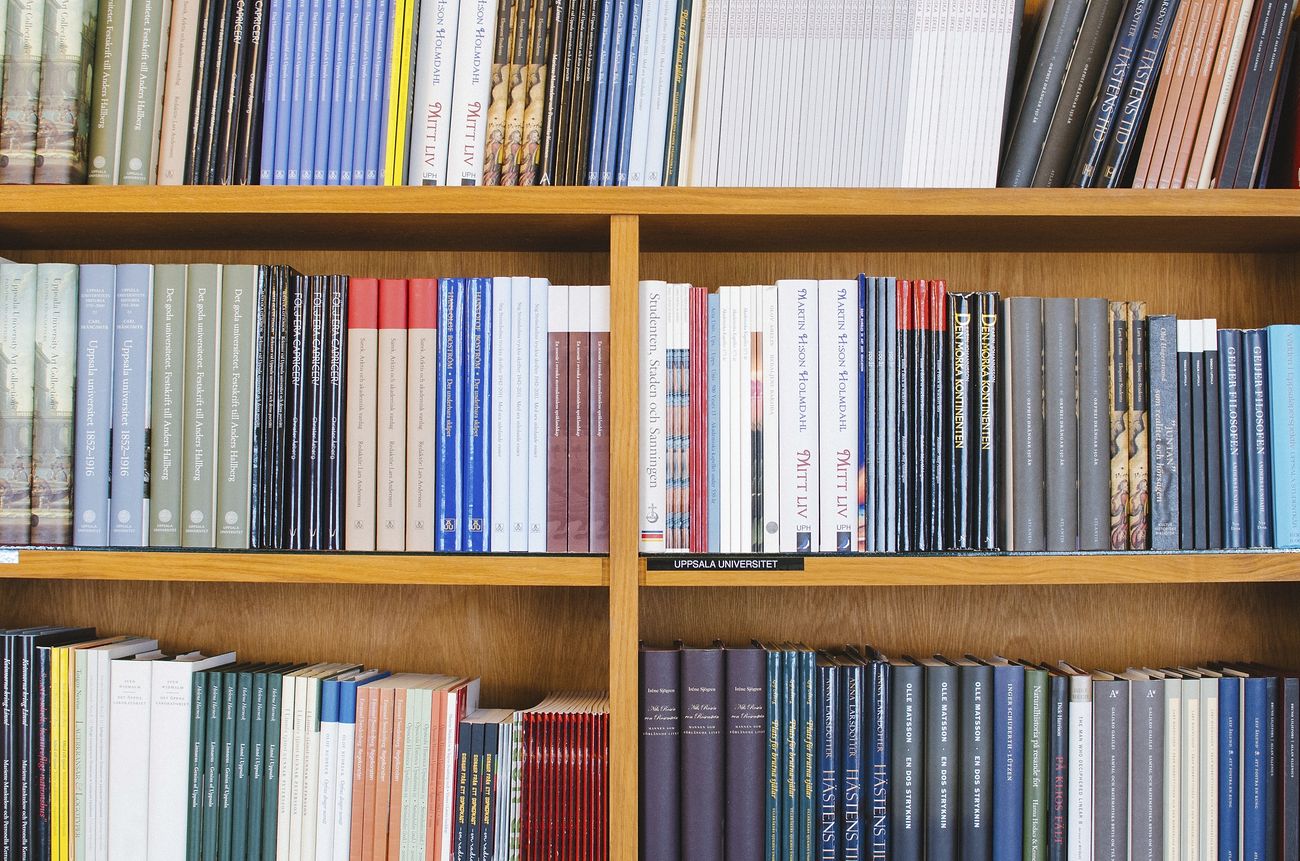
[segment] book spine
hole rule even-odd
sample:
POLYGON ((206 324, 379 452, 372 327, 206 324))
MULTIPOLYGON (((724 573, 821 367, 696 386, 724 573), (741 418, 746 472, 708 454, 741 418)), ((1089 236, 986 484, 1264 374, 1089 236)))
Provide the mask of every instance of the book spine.
POLYGON ((432 551, 436 549, 436 452, 437 434, 438 284, 434 279, 411 279, 408 284, 406 432, 406 459, 405 546, 408 551, 432 551))
POLYGON ((216 456, 217 452, 218 406, 220 398, 219 354, 222 300, 222 274, 220 265, 191 264, 187 276, 185 350, 184 363, 186 378, 184 397, 183 431, 182 544, 188 547, 215 547, 215 527, 214 512, 217 477, 216 456))
POLYGON ((308 449, 312 391, 310 387, 309 372, 311 287, 309 278, 295 273, 290 277, 288 307, 286 362, 285 428, 284 437, 285 458, 284 477, 286 501, 282 527, 284 546, 288 549, 305 549, 309 504, 306 493, 308 488, 308 473, 312 466, 308 449))
MULTIPOLYGON (((861 662, 849 660, 841 664, 838 675, 838 681, 843 723, 837 752, 839 775, 839 819, 838 851, 843 858, 861 858, 863 839, 863 788, 864 767, 869 766, 868 752, 864 744, 869 721, 862 709, 869 703, 864 695, 865 668, 861 662)), ((737 853, 736 858, 772 858, 771 850, 763 855, 761 847, 758 853, 743 854, 737 853)), ((867 822, 870 823, 870 803, 867 804, 867 822)), ((729 830, 728 847, 732 838, 729 830)))
POLYGON ((1110 420, 1110 491, 1111 497, 1110 550, 1128 550, 1128 542, 1129 450, 1131 439, 1128 418, 1129 389, 1128 384, 1128 342, 1129 318, 1127 302, 1111 302, 1109 307, 1110 315, 1110 367, 1109 390, 1110 420))
POLYGON ((73 543, 78 546, 108 546, 111 418, 112 378, 112 347, 114 323, 116 266, 103 264, 82 264, 78 278, 76 398, 74 424, 74 451, 72 492, 76 515, 73 520, 73 543))
POLYGON ((930 665, 925 668, 924 789, 924 808, 926 857, 944 861, 953 861, 957 856, 957 842, 958 826, 952 812, 956 807, 956 765, 958 754, 957 702, 958 669, 947 665, 930 665))
POLYGON ((465 468, 463 477, 464 527, 459 549, 463 551, 484 551, 488 548, 490 512, 489 413, 491 349, 491 282, 485 279, 472 279, 466 295, 464 337, 465 341, 464 354, 465 399, 463 403, 465 468))
POLYGON ((782 411, 780 432, 782 505, 780 514, 781 552, 812 553, 820 549, 817 481, 820 474, 818 442, 819 412, 815 401, 819 390, 817 353, 819 314, 817 284, 811 281, 793 281, 778 283, 779 318, 792 322, 789 327, 781 326, 779 351, 782 370, 778 400, 789 406, 782 411))
MULTIPOLYGON (((1113 117, 1113 128, 1093 184, 1099 187, 1115 188, 1131 183, 1129 165, 1134 152, 1140 148, 1142 131, 1153 99, 1164 56, 1180 0, 1153 0, 1141 40, 1134 46, 1136 51, 1121 101, 1113 117)), ((1153 127, 1151 134, 1157 134, 1153 127)))
POLYGON ((439 283, 438 310, 438 332, 439 336, 436 462, 434 469, 437 485, 437 550, 456 552, 459 548, 463 513, 461 491, 463 465, 461 423, 463 391, 462 374, 464 333, 465 285, 460 279, 441 279, 439 283))
POLYGON ((1267 679, 1253 677, 1243 680, 1242 760, 1241 807, 1241 858, 1245 861, 1264 861, 1268 856, 1266 851, 1270 800, 1267 795, 1267 758, 1269 718, 1267 703, 1267 679))
POLYGON ((78 270, 75 264, 46 263, 38 265, 36 274, 34 336, 35 353, 42 361, 33 364, 34 387, 31 432, 30 543, 43 545, 68 545, 72 543, 72 490, 76 369, 77 365, 77 298, 78 270))
POLYGON ((152 324, 154 336, 152 359, 150 494, 151 506, 149 546, 180 547, 182 524, 182 418, 185 384, 185 325, 187 301, 186 270, 185 265, 160 265, 155 268, 152 324))
POLYGON ((1069 700, 1068 679, 1061 675, 1053 674, 1049 676, 1048 770, 1049 780, 1048 803, 1048 828, 1046 858, 1050 861, 1064 861, 1067 853, 1066 824, 1067 820, 1067 772, 1069 756, 1068 747, 1068 704, 1069 700))
POLYGON ((1014 298, 1006 300, 1011 378, 1008 383, 1011 400, 1012 427, 1009 441, 1015 462, 1010 492, 1014 501, 1011 511, 1013 520, 1009 525, 1013 538, 1007 549, 1022 551, 1041 551, 1046 549, 1045 504, 1044 418, 1042 410, 1042 394, 1044 390, 1043 361, 1042 300, 1030 298, 1014 298))
POLYGON ((528 440, 535 397, 531 385, 531 316, 530 286, 528 277, 513 277, 511 287, 511 326, 508 346, 507 379, 509 397, 508 482, 508 549, 515 553, 527 551, 528 529, 528 440))
POLYGON ((407 282, 396 279, 380 279, 378 291, 378 352, 380 372, 376 403, 378 415, 377 449, 378 471, 377 477, 376 550, 392 552, 405 550, 406 455, 407 331, 407 282))
POLYGON ((1147 318, 1149 382, 1150 440, 1151 549, 1159 550, 1177 549, 1180 545, 1181 501, 1179 444, 1180 435, 1179 394, 1179 372, 1177 320, 1170 315, 1158 315, 1147 318))
POLYGON ((1109 859, 1126 858, 1128 849, 1128 818, 1122 811, 1128 811, 1129 727, 1128 682, 1123 680, 1108 680, 1094 683, 1095 708, 1093 737, 1094 813, 1093 850, 1095 857, 1109 859))
MULTIPOLYGON (((1000 316, 1002 306, 996 293, 978 293, 977 361, 978 399, 977 409, 978 429, 978 446, 975 461, 976 502, 975 515, 975 549, 990 550, 998 548, 1003 530, 1001 517, 1002 503, 1000 490, 1002 441, 999 437, 1007 431, 1000 426, 1001 405, 1007 383, 1002 379, 1003 355, 1007 348, 1003 340, 1003 327, 1000 316)), ((889 469, 893 469, 893 459, 889 457, 895 443, 893 435, 889 433, 887 455, 889 469)), ((886 380, 891 377, 891 367, 886 367, 886 380)), ((894 398, 891 389, 889 393, 892 402, 894 398)))
MULTIPOLYGON (((570 287, 568 300, 567 425, 567 484, 565 528, 568 552, 588 552, 590 548, 590 467, 591 443, 590 424, 592 375, 590 367, 591 313, 591 287, 570 287)), ((683 341, 679 355, 685 356, 687 352, 683 341)))
MULTIPOLYGON (((324 486, 325 461, 324 456, 324 417, 326 406, 325 363, 327 315, 326 286, 324 276, 308 276, 307 281, 307 312, 308 316, 305 382, 307 387, 304 397, 304 422, 303 437, 305 448, 303 463, 304 481, 303 490, 302 549, 322 550, 323 507, 325 503, 324 486)), ((398 419, 404 435, 404 411, 398 419)), ((406 353, 402 344, 403 361, 406 353)))
MULTIPOLYGON (((726 858, 734 861, 762 858, 764 850, 764 800, 767 794, 767 751, 768 653, 759 647, 723 650, 725 677, 725 794, 726 808, 724 841, 726 858)), ((647 655, 677 654, 673 652, 646 652, 647 655)))
POLYGON ((568 548, 568 522, 569 432, 568 425, 571 414, 569 402, 570 383, 569 310, 570 298, 573 288, 552 286, 548 294, 547 361, 547 401, 548 409, 547 434, 546 548, 547 552, 565 552, 568 548))
POLYGON ((1067 858, 1071 861, 1084 861, 1092 857, 1093 837, 1093 726, 1092 681, 1087 675, 1072 675, 1070 679, 1068 717, 1068 739, 1069 761, 1067 765, 1067 858))
POLYGON ((46 3, 42 0, 19 0, 11 4, 6 23, 4 55, 5 78, 3 90, 3 110, 6 118, 4 139, 0 144, 0 181, 11 184, 32 184, 34 175, 38 130, 41 71, 42 38, 45 26, 46 3))
POLYGON ((134 767, 130 764, 137 764, 140 752, 148 749, 150 741, 150 717, 152 661, 115 660, 111 661, 108 745, 108 767, 107 820, 108 824, 107 857, 128 857, 147 844, 147 812, 148 770, 134 767))
POLYGON ((1202 320, 1202 344, 1204 348, 1204 383, 1206 426, 1206 456, 1207 544, 1212 549, 1224 549, 1224 515, 1222 478, 1223 458, 1221 411, 1221 375, 1218 344, 1217 320, 1212 319, 1202 320))
POLYGON ((1267 384, 1269 360, 1266 333, 1263 329, 1243 330, 1243 405, 1246 418, 1246 496, 1248 507, 1248 547, 1273 547, 1273 518, 1272 503, 1271 446, 1268 431, 1271 423, 1267 384))
POLYGON ((313 10, 313 27, 320 27, 314 35, 314 56, 309 52, 308 60, 310 67, 321 70, 315 75, 314 104, 305 119, 310 125, 310 138, 304 137, 302 158, 311 161, 310 183, 314 185, 328 185, 330 133, 333 108, 335 72, 337 65, 335 59, 336 36, 339 26, 341 1, 337 0, 325 0, 313 10))
MULTIPOLYGON (((975 488, 974 484, 976 437, 972 435, 977 415, 978 392, 974 377, 974 334, 976 330, 975 312, 976 296, 966 293, 950 293, 948 314, 950 323, 949 348, 951 359, 951 397, 949 405, 953 421, 948 454, 951 467, 949 482, 950 502, 947 515, 951 549, 974 549, 975 543, 973 539, 975 488)), ((868 445, 870 455, 864 457, 862 466, 866 471, 868 460, 875 467, 874 449, 868 445)), ((868 490, 867 506, 874 512, 875 504, 868 490)))
POLYGON ((218 410, 218 462, 215 498, 220 521, 217 528, 216 545, 223 548, 248 549, 249 540, 252 422, 257 383, 254 372, 254 351, 260 335, 257 319, 258 268, 250 265, 226 266, 223 272, 219 372, 222 382, 218 410))
POLYGON ((608 285, 591 287, 591 330, 590 391, 591 401, 589 427, 591 444, 590 461, 590 553, 608 553, 610 546, 610 446, 611 386, 610 293, 608 285))
POLYGON ((1108 350, 1107 302, 1102 299, 1080 299, 1077 304, 1078 338, 1079 539, 1079 550, 1109 550, 1110 489, 1109 484, 1109 418, 1107 394, 1108 350))
POLYGON ((924 730, 923 726, 924 694, 921 667, 895 666, 892 673, 890 727, 893 734, 891 746, 889 812, 890 857, 902 861, 919 861, 922 856, 923 829, 921 768, 923 760, 924 730))
POLYGON ((1131 692, 1131 804, 1129 845, 1131 858, 1135 861, 1163 861, 1166 852, 1163 829, 1164 731, 1165 726, 1164 699, 1159 680, 1132 681, 1131 692))
POLYGON ((1024 802, 1025 675, 1023 667, 1011 665, 993 667, 992 722, 993 743, 992 820, 992 858, 996 861, 1005 861, 1019 857, 1023 848, 1024 802))
POLYGON ((1192 462, 1194 513, 1193 535, 1195 549, 1206 549, 1208 545, 1208 525, 1207 482, 1209 468, 1207 462, 1206 433, 1206 417, 1204 363, 1205 345, 1202 340, 1203 328, 1201 320, 1189 321, 1191 343, 1192 397, 1192 462))
MULTIPOLYGON (((706 460, 707 464, 707 529, 706 544, 708 552, 721 551, 722 519, 722 503, 720 486, 722 438, 721 417, 722 413, 721 394, 721 304, 717 292, 707 296, 708 331, 707 336, 707 419, 708 435, 706 460)), ((770 499, 765 491, 764 499, 765 509, 773 512, 771 522, 775 523, 778 519, 775 511, 779 502, 775 495, 770 499)), ((765 533, 765 543, 775 550, 780 537, 765 533)), ((777 381, 772 377, 770 388, 774 400, 777 381)), ((777 482, 776 469, 772 469, 772 484, 777 482)), ((774 342, 769 351, 775 356, 776 347, 774 342)), ((771 302, 775 306, 775 294, 771 302)), ((765 376, 765 385, 770 379, 765 376)))
POLYGON ((1220 392, 1221 447, 1224 547, 1236 549, 1247 547, 1247 530, 1245 437, 1246 429, 1243 396, 1242 335, 1241 330, 1224 330, 1217 332, 1222 382, 1220 392))
POLYGON ((1195 545, 1195 508, 1194 445, 1193 440, 1194 410, 1192 374, 1192 363, 1193 339, 1191 321, 1178 320, 1178 426, 1179 430, 1178 451, 1180 484, 1179 489, 1179 544, 1181 549, 1193 549, 1195 545))
POLYGON ((508 551, 510 534, 510 439, 512 427, 509 367, 513 345, 513 319, 512 280, 509 276, 491 279, 491 356, 489 365, 491 396, 485 401, 489 435, 489 471, 488 494, 490 515, 487 548, 495 552, 508 551))
POLYGON ((98 3, 94 0, 56 0, 47 3, 44 15, 44 40, 41 48, 38 108, 35 142, 33 181, 38 184, 81 184, 86 181, 90 110, 94 72, 98 3))
POLYGON ((1300 369, 1300 358, 1297 354, 1297 344, 1300 328, 1286 325, 1274 325, 1267 328, 1269 423, 1267 431, 1271 453, 1273 521, 1273 546, 1280 548, 1294 548, 1300 546, 1300 508, 1296 496, 1296 483, 1300 478, 1300 442, 1297 438, 1297 424, 1300 420, 1300 381, 1296 378, 1300 369))
POLYGON ((1079 526, 1079 484, 1078 407, 1076 400, 1079 384, 1076 368, 1076 309, 1074 299, 1046 299, 1043 304, 1044 384, 1044 414, 1046 467, 1046 550, 1056 552, 1073 552, 1078 548, 1079 526))
POLYGON ((117 183, 131 185, 151 184, 156 180, 158 159, 160 107, 162 95, 162 70, 166 60, 163 39, 167 32, 171 9, 170 0, 140 0, 132 3, 126 67, 129 71, 123 108, 123 129, 119 155, 120 171, 117 183))
POLYGON ((118 148, 122 137, 123 117, 123 100, 125 92, 127 43, 131 0, 100 0, 97 20, 96 57, 92 90, 87 179, 88 184, 117 184, 119 171, 118 148))
POLYGON ((349 550, 375 550, 377 513, 376 474, 378 444, 377 410, 379 352, 378 335, 379 287, 377 279, 352 278, 349 285, 347 330, 348 346, 347 432, 345 436, 347 448, 346 522, 345 547, 349 550))
POLYGON ((1041 669, 1025 668, 1025 724, 1023 842, 1024 857, 1030 861, 1046 861, 1048 851, 1049 793, 1049 763, 1048 759, 1050 707, 1047 672, 1041 669))
POLYGON ((459 4, 453 0, 433 0, 432 12, 426 6, 419 18, 419 51, 412 119, 412 157, 406 184, 413 185, 445 185, 447 181, 448 148, 451 138, 449 119, 452 96, 452 71, 455 67, 457 42, 456 38, 459 4))
POLYGON ((990 778, 993 749, 989 715, 992 672, 988 666, 971 665, 960 667, 960 763, 957 770, 961 783, 958 801, 959 844, 962 857, 974 861, 989 861, 992 852, 990 778))
POLYGON ((340 185, 364 185, 371 95, 371 71, 377 64, 373 57, 378 3, 353 1, 353 20, 350 25, 347 92, 345 101, 351 120, 345 119, 343 150, 340 167, 340 185))
POLYGON ((549 399, 550 384, 548 356, 549 297, 550 285, 543 279, 530 279, 528 290, 529 322, 527 351, 529 355, 528 388, 530 392, 527 435, 527 549, 530 553, 544 551, 546 546, 547 526, 549 423, 550 410, 549 399))
POLYGON ((1241 778, 1242 723, 1241 698, 1242 678, 1224 673, 1218 680, 1219 690, 1220 717, 1218 729, 1219 742, 1218 801, 1219 842, 1217 856, 1218 861, 1237 861, 1241 858, 1240 847, 1240 813, 1243 799, 1240 794, 1241 778))
POLYGON ((113 459, 114 469, 110 500, 110 541, 113 546, 147 546, 148 516, 147 458, 149 411, 148 371, 150 356, 150 319, 152 307, 152 266, 127 264, 118 267, 116 294, 114 351, 115 355, 114 378, 113 459))
POLYGON ((858 391, 853 379, 857 367, 858 327, 856 283, 851 281, 822 281, 818 286, 819 365, 817 375, 820 382, 818 400, 821 419, 818 431, 820 504, 819 546, 823 551, 848 552, 856 548, 856 524, 857 472, 854 468, 859 412, 858 391))
POLYGON ((814 857, 820 859, 836 859, 840 857, 841 799, 840 745, 844 731, 839 688, 838 668, 833 661, 819 662, 816 668, 817 680, 816 777, 816 834, 814 840, 814 857))
MULTIPOLYGON (((4 442, 0 448, 0 469, 4 476, 0 507, 0 544, 20 545, 30 544, 32 488, 33 427, 36 367, 34 348, 37 336, 38 284, 36 264, 0 264, 0 301, 3 305, 5 325, 0 332, 0 355, 7 370, 0 382, 0 430, 4 442)), ((115 444, 113 463, 117 462, 115 444)))
POLYGON ((1150 388, 1147 308, 1146 302, 1131 302, 1130 309, 1128 364, 1128 424, 1130 436, 1128 469, 1129 477, 1129 492, 1127 517, 1129 550, 1150 550, 1150 388))
POLYGON ((322 454, 324 509, 322 520, 322 550, 339 550, 343 548, 344 519, 343 510, 346 462, 345 440, 346 390, 346 371, 347 359, 345 327, 348 288, 346 276, 328 276, 326 303, 327 320, 325 327, 325 405, 323 409, 322 454))
POLYGON ((452 135, 448 156, 447 183, 454 185, 480 185, 486 137, 486 114, 490 97, 490 50, 493 43, 483 35, 490 33, 497 10, 496 0, 468 0, 461 7, 457 30, 457 45, 455 53, 455 81, 464 83, 455 87, 452 96, 450 131, 452 135))

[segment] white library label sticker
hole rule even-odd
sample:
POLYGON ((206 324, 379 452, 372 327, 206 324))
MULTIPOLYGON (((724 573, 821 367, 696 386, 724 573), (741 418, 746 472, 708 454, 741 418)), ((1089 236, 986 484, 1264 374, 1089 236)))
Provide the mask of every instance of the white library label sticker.
POLYGON ((18 564, 19 560, 19 551, 15 549, 0 549, 0 564, 18 564))

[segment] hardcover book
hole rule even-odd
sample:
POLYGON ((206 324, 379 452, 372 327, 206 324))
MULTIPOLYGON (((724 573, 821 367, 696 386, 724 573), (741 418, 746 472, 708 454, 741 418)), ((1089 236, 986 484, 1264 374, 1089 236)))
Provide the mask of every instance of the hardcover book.
POLYGON ((110 542, 114 547, 147 547, 149 499, 148 478, 149 392, 148 370, 150 365, 153 268, 143 264, 122 264, 117 267, 114 350, 113 478, 110 495, 110 542))
POLYGON ((1150 432, 1151 548, 1157 550, 1172 550, 1180 547, 1181 500, 1179 447, 1180 443, 1178 334, 1176 319, 1168 314, 1148 317, 1148 341, 1150 432))
POLYGON ((265 285, 265 268, 249 265, 227 265, 223 270, 219 373, 221 384, 218 406, 217 476, 214 511, 219 519, 216 531, 216 547, 248 550, 251 503, 253 416, 258 384, 255 368, 255 350, 261 335, 258 316, 258 295, 265 285))
POLYGON ((151 501, 149 546, 176 547, 181 546, 182 518, 184 393, 186 388, 185 355, 186 346, 185 321, 187 305, 187 268, 180 263, 155 266, 153 308, 154 347, 152 356, 150 495, 151 501))
POLYGON ((188 272, 187 288, 184 411, 182 425, 184 432, 183 458, 184 478, 182 489, 182 545, 189 547, 214 547, 216 532, 214 518, 217 466, 218 407, 220 395, 219 357, 222 298, 222 266, 213 264, 190 264, 188 272))
POLYGON ((109 264, 83 264, 80 268, 78 290, 77 383, 74 426, 75 432, 73 499, 75 516, 73 522, 73 543, 78 546, 108 546, 109 510, 111 411, 113 376, 112 350, 114 326, 116 267, 109 264))
POLYGON ((379 383, 376 400, 377 416, 377 473, 376 550, 391 552, 406 550, 405 540, 407 385, 407 284, 404 280, 380 279, 378 287, 378 341, 379 383))
POLYGON ((17 545, 29 544, 31 535, 32 493, 33 420, 35 387, 35 347, 37 331, 37 268, 35 264, 6 263, 0 263, 0 301, 3 305, 3 323, 0 327, 0 364, 5 369, 0 378, 0 544, 17 545))
POLYGON ((412 279, 408 282, 406 432, 405 436, 407 449, 405 548, 410 551, 432 551, 436 549, 437 521, 436 498, 437 399, 438 331, 438 281, 431 279, 412 279))
POLYGON ((31 485, 31 543, 39 545, 68 545, 72 543, 73 521, 72 509, 74 429, 73 424, 76 390, 78 324, 77 315, 78 269, 75 264, 46 263, 38 265, 33 369, 34 373, 31 485))

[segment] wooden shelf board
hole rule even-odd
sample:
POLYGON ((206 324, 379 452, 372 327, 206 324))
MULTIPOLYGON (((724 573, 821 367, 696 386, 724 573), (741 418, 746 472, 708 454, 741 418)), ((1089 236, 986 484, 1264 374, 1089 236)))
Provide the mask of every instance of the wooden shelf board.
POLYGON ((400 585, 600 587, 608 583, 607 559, 595 556, 544 556, 492 554, 410 554, 168 550, 60 549, 35 548, 17 550, 17 564, 0 564, 0 578, 36 579, 347 584, 400 585))
POLYGON ((608 248, 610 216, 639 215, 642 247, 646 250, 797 250, 858 249, 921 250, 1294 251, 1300 243, 1300 193, 1284 190, 1224 190, 1190 191, 1031 189, 812 189, 365 187, 6 186, 0 189, 0 232, 10 249, 92 248, 497 250, 502 249, 601 250, 608 248))
POLYGON ((1229 552, 1038 554, 956 554, 901 556, 806 556, 804 571, 647 571, 644 557, 641 561, 640 582, 645 587, 953 586, 1016 585, 1166 584, 1300 581, 1300 553, 1283 551, 1235 551, 1229 552))

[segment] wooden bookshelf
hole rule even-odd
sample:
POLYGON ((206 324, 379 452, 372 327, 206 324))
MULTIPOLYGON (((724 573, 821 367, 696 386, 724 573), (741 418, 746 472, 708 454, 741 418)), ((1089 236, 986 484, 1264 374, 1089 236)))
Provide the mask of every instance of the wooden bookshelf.
POLYGON ((593 557, 20 550, 16 563, 0 562, 0 626, 58 621, 97 625, 104 630, 158 633, 166 647, 235 648, 246 658, 363 659, 385 667, 481 675, 485 705, 527 706, 548 689, 606 687, 611 690, 611 853, 615 861, 637 858, 638 642, 789 639, 820 645, 870 641, 892 651, 968 649, 1099 664, 1191 662, 1214 656, 1300 665, 1300 554, 1275 552, 807 558, 804 571, 750 573, 648 572, 637 548, 638 279, 661 278, 713 287, 801 276, 852 277, 860 271, 946 277, 951 289, 996 289, 1012 295, 1145 298, 1152 312, 1217 317, 1224 327, 1300 320, 1300 194, 1283 191, 912 190, 10 187, 0 187, 0 254, 12 259, 93 262, 287 262, 304 271, 395 276, 528 273, 563 283, 612 285, 611 554, 593 557))

